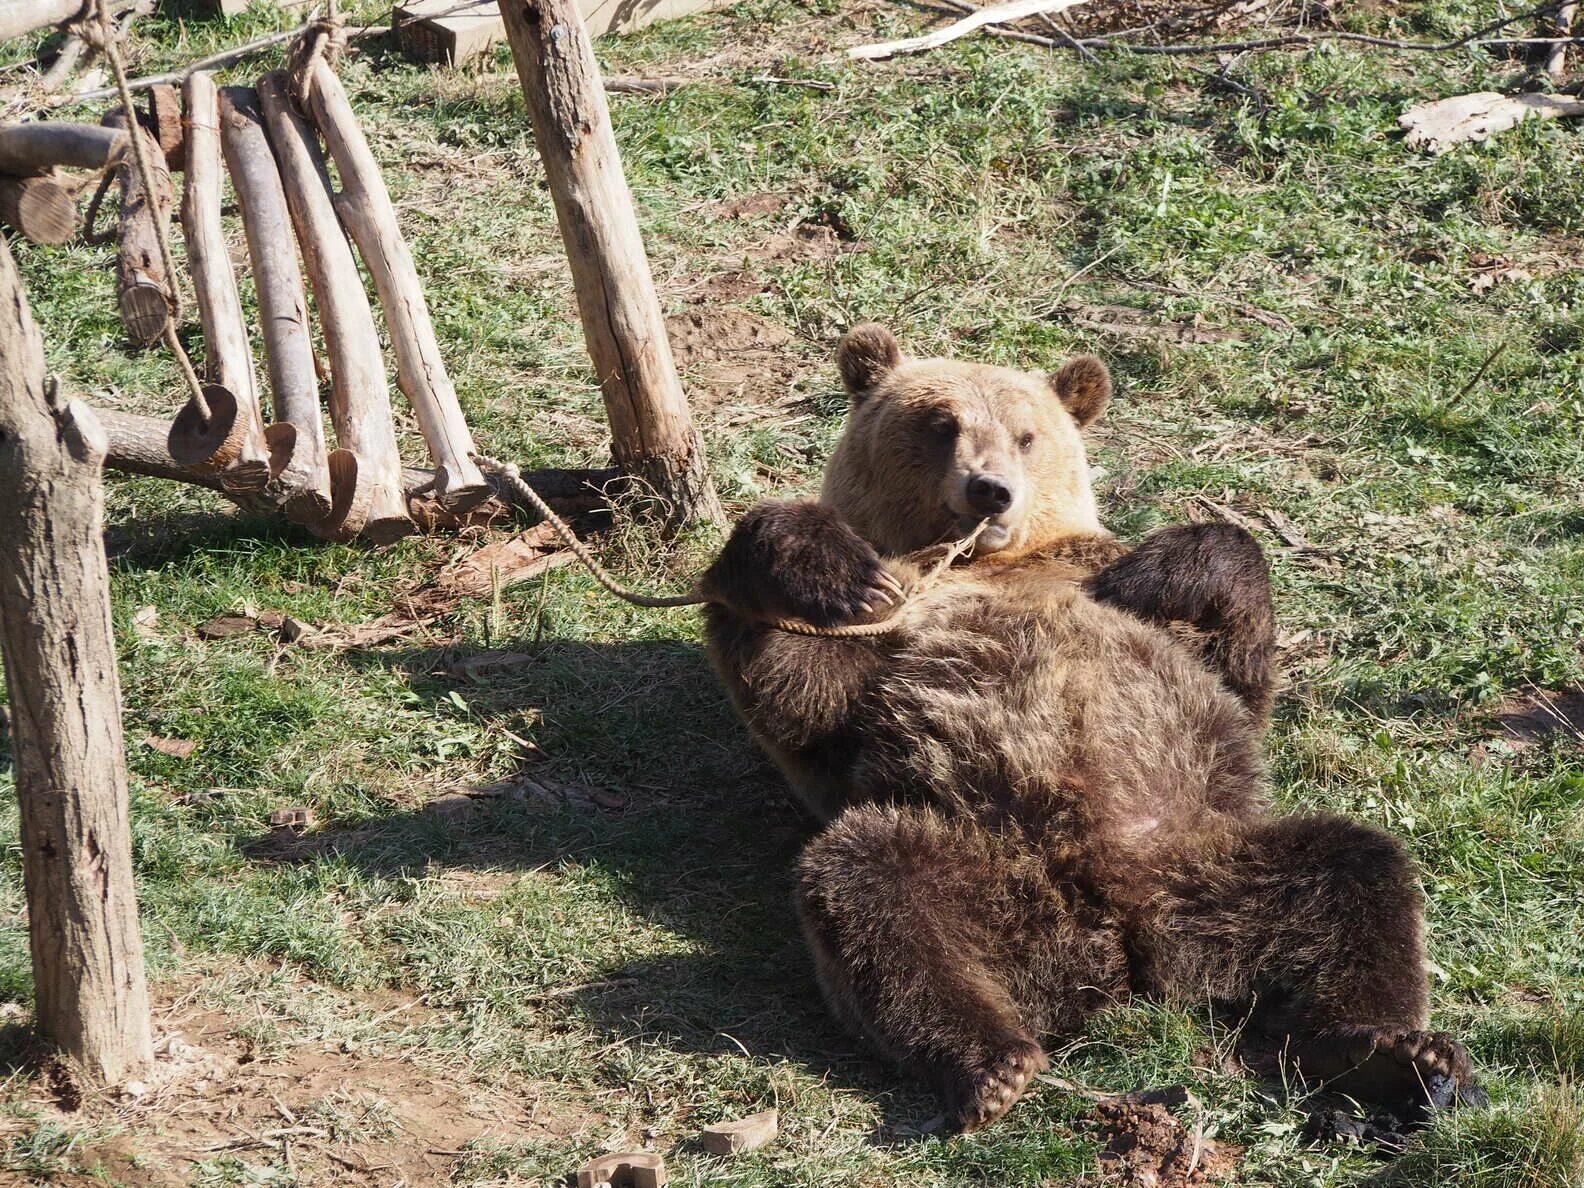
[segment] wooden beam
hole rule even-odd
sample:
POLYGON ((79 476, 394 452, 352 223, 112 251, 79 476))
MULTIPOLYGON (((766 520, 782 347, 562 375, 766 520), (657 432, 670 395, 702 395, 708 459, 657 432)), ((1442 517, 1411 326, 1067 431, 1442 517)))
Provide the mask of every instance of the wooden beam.
POLYGON ((42 174, 57 166, 101 170, 117 158, 127 144, 124 128, 47 121, 0 126, 0 173, 18 176, 42 174))
POLYGON ((0 636, 9 702, 37 1026, 44 1040, 61 1048, 91 1084, 118 1084, 152 1061, 150 1014, 132 871, 129 809, 120 700, 103 539, 103 493, 99 471, 106 447, 104 430, 81 402, 64 400, 46 383, 43 347, 8 247, 0 240, 0 599, 0 636))
POLYGON ((611 425, 614 459, 621 470, 646 484, 665 503, 664 526, 672 530, 693 519, 719 523, 724 517, 708 476, 702 444, 680 385, 628 188, 621 165, 597 62, 575 0, 511 0, 503 10, 516 68, 527 103, 569 261, 584 332, 611 425))
POLYGON ((327 453, 304 285, 279 169, 267 139, 258 94, 253 88, 225 87, 220 92, 222 146, 243 221, 256 292, 276 421, 294 429, 291 456, 273 469, 273 482, 280 487, 285 515, 295 522, 312 526, 331 515, 327 453))
POLYGON ((396 359, 397 383, 413 407, 435 469, 437 498, 458 513, 490 496, 490 488, 471 457, 475 446, 437 342, 415 264, 401 232, 385 183, 341 83, 328 63, 321 58, 314 65, 309 91, 313 117, 336 166, 343 189, 333 200, 341 221, 357 245, 378 292, 396 359))
POLYGON ((334 211, 326 166, 314 130, 292 105, 284 75, 278 71, 264 75, 258 86, 270 140, 276 154, 299 245, 306 264, 330 360, 332 388, 330 406, 339 448, 328 456, 333 512, 312 530, 339 540, 362 534, 379 543, 388 543, 414 530, 400 486, 401 462, 396 440, 383 361, 371 308, 354 258, 334 211))

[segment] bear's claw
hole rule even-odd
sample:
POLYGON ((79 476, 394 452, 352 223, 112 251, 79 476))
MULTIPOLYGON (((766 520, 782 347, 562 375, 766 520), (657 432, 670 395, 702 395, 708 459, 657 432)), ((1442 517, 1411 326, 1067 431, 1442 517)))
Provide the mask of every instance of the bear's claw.
POLYGON ((958 1084, 949 1091, 948 1122, 956 1130, 963 1133, 975 1131, 998 1120, 1020 1099, 1034 1075, 1048 1067, 1048 1058, 1038 1043, 1027 1038, 1011 1042, 979 1069, 963 1074, 958 1084))
POLYGON ((1353 1095, 1391 1105, 1413 1106, 1422 1111, 1445 1108, 1455 1103, 1477 1105, 1485 1095, 1478 1085, 1471 1060, 1464 1046, 1448 1033, 1400 1028, 1371 1028, 1358 1031, 1345 1039, 1343 1047, 1349 1067, 1329 1082, 1331 1087, 1353 1095))

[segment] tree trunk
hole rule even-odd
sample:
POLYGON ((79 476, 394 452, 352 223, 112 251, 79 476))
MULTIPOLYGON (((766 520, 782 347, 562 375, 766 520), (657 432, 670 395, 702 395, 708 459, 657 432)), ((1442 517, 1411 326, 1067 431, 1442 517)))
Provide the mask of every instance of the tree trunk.
POLYGON ((314 129, 293 108, 284 74, 272 71, 258 82, 270 140, 277 157, 293 221, 316 301, 331 366, 331 412, 339 447, 328 458, 333 507, 331 515, 312 530, 339 540, 362 533, 377 543, 388 543, 414 530, 401 489, 401 468, 382 356, 372 312, 356 262, 334 212, 326 168, 314 129))
POLYGON ((617 148, 596 60, 575 0, 504 0, 501 9, 572 271, 586 343, 598 377, 612 431, 613 455, 619 468, 645 483, 669 506, 664 519, 668 530, 694 519, 719 522, 723 515, 707 473, 703 448, 680 385, 617 148))
POLYGON ((117 1084, 152 1060, 149 1008, 133 884, 126 769, 103 537, 100 467, 107 446, 104 431, 87 408, 46 389, 44 351, 8 248, 0 241, 0 526, 0 635, 9 694, 38 1029, 44 1038, 64 1050, 91 1082, 117 1084))
POLYGON ((328 63, 321 59, 312 68, 310 98, 313 116, 339 173, 342 189, 335 199, 336 211, 360 252, 378 291, 396 359, 398 385, 411 402, 435 468, 437 498, 458 513, 490 497, 491 489, 472 458, 473 441, 439 349, 416 268, 401 232, 386 186, 341 83, 328 63))
POLYGON ((258 300, 259 314, 276 420, 296 430, 291 460, 274 474, 287 518, 311 526, 331 515, 327 454, 305 293, 280 173, 266 136, 257 92, 251 88, 227 87, 221 90, 221 131, 224 154, 240 208, 258 300))

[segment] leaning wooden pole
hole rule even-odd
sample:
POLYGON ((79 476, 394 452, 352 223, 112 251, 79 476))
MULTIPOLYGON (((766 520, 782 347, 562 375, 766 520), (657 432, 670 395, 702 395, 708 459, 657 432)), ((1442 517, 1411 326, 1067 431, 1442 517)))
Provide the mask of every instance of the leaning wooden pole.
POLYGON ((116 274, 116 297, 122 320, 132 342, 144 348, 158 341, 172 312, 164 265, 159 252, 157 224, 168 230, 171 218, 172 192, 169 172, 156 142, 138 124, 135 115, 118 108, 104 118, 108 129, 142 137, 155 190, 147 193, 131 150, 120 155, 117 176, 121 191, 116 274))
POLYGON ((329 64, 321 57, 311 67, 309 94, 313 117, 337 168, 342 188, 334 202, 341 221, 356 243, 375 284, 390 333, 399 386, 412 405, 435 468, 437 499, 458 513, 490 497, 492 489, 471 457, 474 447, 455 389, 443 361, 412 255, 402 235, 385 183, 340 81, 329 64))
POLYGON ((708 476, 703 448, 679 381, 628 188, 623 173, 597 63, 576 0, 506 0, 501 10, 569 259, 587 346, 598 376, 612 432, 614 458, 619 468, 649 486, 667 505, 665 522, 671 529, 691 520, 720 521, 723 515, 708 476))
MULTIPOLYGON (((271 475, 271 451, 265 437, 256 377, 246 325, 222 225, 222 181, 218 97, 212 75, 198 71, 187 79, 184 89, 186 119, 184 184, 180 215, 204 339, 207 379, 230 394, 234 406, 236 455, 225 462, 224 481, 240 488, 262 488, 271 475)), ((178 418, 173 438, 183 422, 178 418)))
POLYGON ((103 534, 100 468, 106 449, 105 431, 81 403, 62 399, 46 383, 43 348, 8 248, 0 240, 0 640, 8 689, 38 1029, 44 1039, 62 1049, 91 1082, 119 1083, 152 1060, 149 1008, 132 873, 128 793, 103 534))
POLYGON ((284 74, 271 71, 258 84, 270 141, 277 157, 293 221, 316 301, 331 366, 331 412, 339 447, 329 457, 333 511, 314 531, 340 540, 361 533, 377 543, 389 543, 415 529, 401 491, 401 468, 382 356, 371 309, 356 262, 334 213, 326 168, 314 130, 293 106, 284 74))
POLYGON ((266 136, 257 91, 248 87, 225 87, 220 92, 221 136, 225 159, 240 208, 257 295, 267 365, 276 419, 275 434, 288 425, 292 432, 290 456, 274 473, 287 518, 305 525, 318 524, 331 515, 327 454, 304 286, 280 173, 266 136))

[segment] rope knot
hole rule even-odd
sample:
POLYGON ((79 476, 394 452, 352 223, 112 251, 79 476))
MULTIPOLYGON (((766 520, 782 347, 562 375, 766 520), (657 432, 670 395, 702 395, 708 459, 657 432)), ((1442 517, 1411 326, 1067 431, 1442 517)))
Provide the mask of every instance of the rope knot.
POLYGON ((301 112, 307 116, 313 85, 312 78, 315 66, 322 60, 332 69, 337 65, 348 44, 344 18, 338 9, 336 0, 330 0, 326 14, 310 21, 301 37, 296 41, 290 54, 287 69, 290 95, 301 112))

